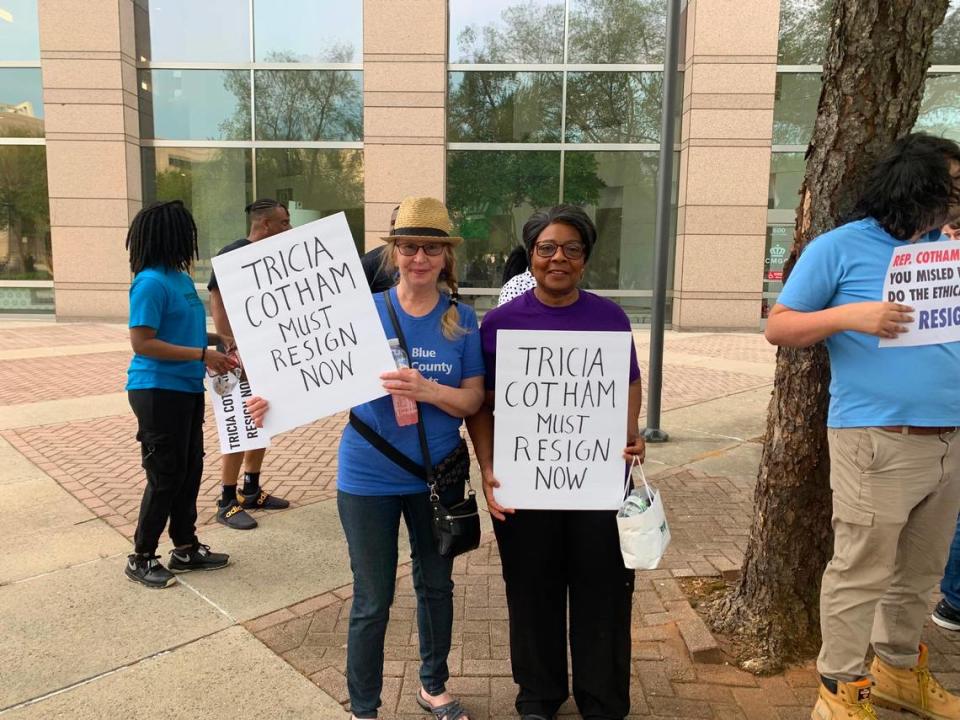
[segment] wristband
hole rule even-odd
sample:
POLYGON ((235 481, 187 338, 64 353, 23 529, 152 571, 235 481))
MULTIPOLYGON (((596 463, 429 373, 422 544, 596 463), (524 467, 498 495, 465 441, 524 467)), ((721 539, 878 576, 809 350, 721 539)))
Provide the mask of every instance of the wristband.
POLYGON ((202 349, 200 361, 205 363, 205 355, 207 348, 205 345, 202 349))

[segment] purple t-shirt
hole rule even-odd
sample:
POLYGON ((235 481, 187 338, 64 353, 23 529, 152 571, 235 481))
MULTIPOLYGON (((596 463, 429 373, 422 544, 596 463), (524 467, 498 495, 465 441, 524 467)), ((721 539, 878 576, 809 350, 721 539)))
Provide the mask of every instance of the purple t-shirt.
MULTIPOLYGON (((512 330, 606 331, 631 331, 630 322, 623 310, 613 301, 580 289, 577 301, 570 305, 559 307, 545 305, 536 298, 534 290, 529 290, 507 303, 487 312, 480 327, 481 344, 485 363, 485 388, 491 391, 495 389, 497 331, 501 329, 512 330)), ((631 342, 630 383, 634 382, 640 375, 635 346, 631 342)))

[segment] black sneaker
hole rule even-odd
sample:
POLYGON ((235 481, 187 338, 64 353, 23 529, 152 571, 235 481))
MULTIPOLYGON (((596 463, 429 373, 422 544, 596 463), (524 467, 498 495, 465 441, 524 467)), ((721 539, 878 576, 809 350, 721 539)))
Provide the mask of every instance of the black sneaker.
POLYGON ((163 589, 177 582, 176 577, 166 568, 161 563, 158 556, 143 556, 136 554, 132 554, 127 557, 125 569, 125 575, 131 580, 152 589, 163 589))
POLYGON ((941 599, 937 605, 932 615, 932 619, 935 624, 943 628, 954 631, 960 630, 960 611, 952 607, 945 599, 941 599))
POLYGON ((229 555, 224 553, 215 553, 210 551, 209 546, 196 542, 192 548, 183 550, 174 548, 171 552, 171 557, 169 565, 171 572, 183 572, 195 570, 215 570, 227 566, 229 562, 229 555))
POLYGON ((216 520, 220 523, 234 529, 246 530, 256 528, 258 524, 256 520, 244 511, 243 507, 239 504, 237 500, 231 500, 225 505, 218 503, 218 508, 216 516, 216 520))
POLYGON ((253 493, 247 495, 238 490, 237 496, 244 509, 281 509, 288 508, 290 504, 287 500, 271 495, 261 489, 259 489, 253 493))

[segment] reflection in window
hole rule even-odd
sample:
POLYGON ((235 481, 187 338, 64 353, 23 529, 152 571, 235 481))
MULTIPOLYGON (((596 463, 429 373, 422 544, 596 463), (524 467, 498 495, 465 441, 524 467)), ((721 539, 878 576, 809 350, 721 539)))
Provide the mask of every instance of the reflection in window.
POLYGON ((323 140, 346 141, 358 141, 362 139, 362 71, 316 71, 284 70, 280 71, 259 71, 255 72, 256 98, 256 132, 258 140, 316 141, 323 140))
POLYGON ((918 118, 914 126, 914 131, 923 131, 960 142, 960 74, 932 75, 927 77, 918 118))
POLYGON ((362 2, 358 0, 285 0, 281 3, 264 0, 255 0, 254 5, 256 60, 270 62, 356 63, 362 61, 362 2))
POLYGON ((557 72, 481 72, 472 71, 449 73, 448 116, 448 141, 454 142, 560 142, 561 115, 562 75, 557 72))
POLYGON ((41 72, 40 68, 1 68, 0 73, 0 137, 42 137, 44 133, 44 111, 41 72))
POLYGON ((666 24, 666 0, 570 0, 568 61, 572 63, 613 64, 625 63, 654 64, 663 62, 666 24))
POLYGON ((568 74, 566 141, 579 143, 659 143, 662 84, 662 72, 572 72, 568 74))
POLYGON ((238 140, 250 140, 250 91, 249 72, 242 70, 142 70, 140 74, 140 116, 142 137, 150 139, 238 140))
POLYGON ((582 205, 597 225, 598 240, 587 267, 583 286, 590 288, 651 289, 653 281, 653 256, 655 240, 657 152, 579 152, 567 150, 565 157, 563 202, 582 205))
MULTIPOLYGON (((535 210, 551 207, 558 203, 560 184, 560 152, 522 151, 447 151, 447 204, 458 234, 467 240, 457 248, 458 272, 462 287, 500 287, 505 258, 515 246, 521 244, 521 230, 524 223, 535 210)), ((596 193, 600 186, 596 178, 580 178, 575 181, 586 190, 593 186, 596 193)))
POLYGON ((0 145, 0 279, 42 280, 53 278, 53 266, 51 250, 48 193, 44 146, 0 145))
POLYGON ((931 63, 937 65, 960 65, 960 0, 951 0, 943 24, 934 32, 933 47, 931 54, 931 63))
POLYGON ((257 182, 257 196, 274 198, 287 204, 290 212, 291 222, 294 227, 341 211, 345 212, 358 251, 362 253, 364 245, 364 211, 363 150, 305 149, 257 149, 256 158, 257 182))
POLYGON ((774 114, 773 145, 807 145, 812 135, 821 88, 820 74, 779 73, 776 80, 774 114))
POLYGON ((40 61, 37 0, 3 0, 0 10, 0 61, 40 61))
POLYGON ((782 65, 817 65, 822 63, 826 41, 830 33, 829 21, 832 2, 828 0, 780 0, 780 15, 778 55, 778 63, 782 65))
POLYGON ((137 52, 141 61, 212 62, 250 62, 249 0, 136 0, 134 4, 137 52))
POLYGON ((537 0, 449 0, 449 57, 451 63, 563 63, 563 42, 565 3, 561 1, 537 0))
POLYGON ((768 208, 779 210, 796 208, 799 202, 799 191, 805 171, 804 153, 772 153, 768 199, 768 208))
POLYGON ((144 204, 159 200, 181 199, 193 214, 198 230, 200 261, 192 268, 195 281, 206 283, 211 268, 209 259, 228 243, 247 234, 246 219, 244 208, 252 199, 251 166, 250 150, 215 148, 142 148, 142 164, 144 204))

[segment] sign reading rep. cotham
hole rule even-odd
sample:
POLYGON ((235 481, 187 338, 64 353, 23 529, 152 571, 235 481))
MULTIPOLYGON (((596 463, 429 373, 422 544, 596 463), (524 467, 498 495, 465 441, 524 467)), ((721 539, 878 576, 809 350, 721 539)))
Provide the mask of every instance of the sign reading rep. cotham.
POLYGON ((625 471, 622 451, 626 443, 627 411, 631 334, 626 332, 582 332, 499 330, 497 336, 494 459, 494 474, 502 486, 494 491, 498 502, 504 506, 525 509, 617 509, 623 499, 625 471))
POLYGON ((265 429, 270 436, 384 395, 379 374, 396 369, 344 215, 340 213, 215 257, 212 261, 231 326, 253 393, 269 400, 271 408, 265 419, 265 429))

